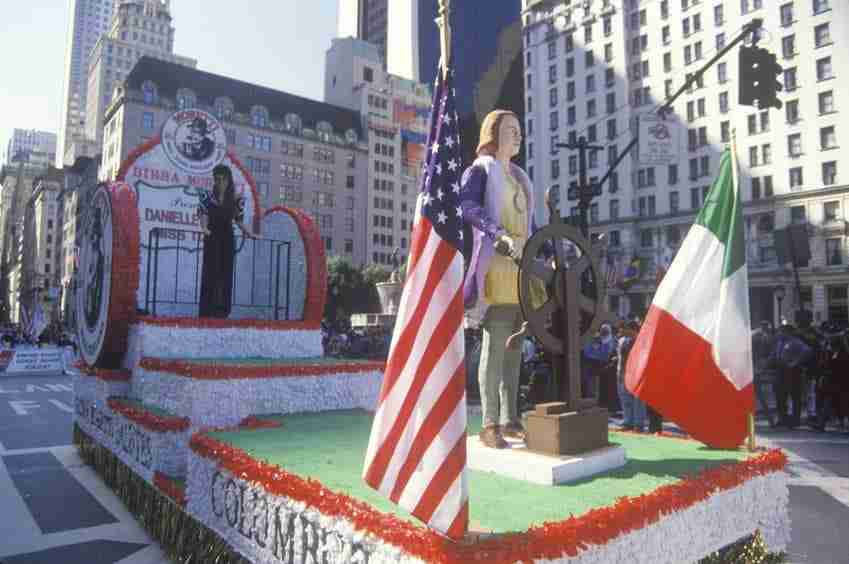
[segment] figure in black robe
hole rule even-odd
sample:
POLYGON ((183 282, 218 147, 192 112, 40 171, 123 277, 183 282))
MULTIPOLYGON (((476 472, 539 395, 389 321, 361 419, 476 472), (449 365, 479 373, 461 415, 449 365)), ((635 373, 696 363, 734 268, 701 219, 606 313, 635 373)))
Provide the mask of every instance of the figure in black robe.
POLYGON ((213 191, 200 191, 199 202, 199 216, 201 227, 205 235, 203 252, 199 306, 199 317, 227 318, 230 314, 232 302, 233 270, 235 249, 234 223, 242 231, 245 237, 254 238, 252 232, 244 226, 244 199, 235 195, 235 188, 230 169, 223 165, 217 165, 213 171, 214 183, 213 191))

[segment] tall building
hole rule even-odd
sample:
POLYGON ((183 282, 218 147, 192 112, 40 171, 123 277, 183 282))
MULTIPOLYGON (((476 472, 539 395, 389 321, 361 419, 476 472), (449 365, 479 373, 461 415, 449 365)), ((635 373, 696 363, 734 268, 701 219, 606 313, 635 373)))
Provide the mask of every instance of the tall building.
POLYGON ((102 35, 91 52, 89 59, 88 86, 86 109, 85 139, 93 141, 96 148, 100 148, 102 141, 104 112, 112 100, 115 88, 121 84, 141 55, 164 60, 190 67, 196 67, 196 60, 173 54, 174 29, 169 9, 169 0, 123 0, 114 13, 109 31, 102 35))
POLYGON ((368 261, 383 265, 389 265, 396 248, 399 261, 403 262, 409 251, 410 235, 428 128, 427 120, 432 102, 430 88, 426 85, 387 73, 382 68, 378 47, 362 40, 348 37, 334 40, 326 55, 325 78, 325 101, 354 110, 362 116, 368 137, 369 159, 364 190, 367 208, 366 237, 366 256, 368 261))
POLYGON ((15 128, 7 144, 3 159, 4 164, 10 163, 19 159, 28 160, 33 153, 40 153, 46 155, 52 164, 55 160, 56 146, 56 134, 49 132, 15 128))
POLYGON ((41 301, 46 318, 51 321, 57 317, 59 303, 61 242, 62 231, 58 197, 63 185, 63 174, 61 170, 50 167, 46 174, 38 178, 33 186, 33 193, 26 205, 23 221, 23 242, 21 250, 19 297, 23 306, 30 312, 34 311, 35 303, 41 301))
MULTIPOLYGON (((458 109, 461 119, 461 135, 464 163, 473 159, 481 122, 486 113, 497 107, 513 110, 522 118, 524 114, 521 5, 518 1, 487 2, 484 10, 478 2, 468 0, 455 0, 451 5, 452 48, 458 109)), ((438 13, 438 0, 393 0, 387 4, 386 0, 340 0, 338 35, 358 37, 377 45, 386 69, 390 74, 429 84, 434 82, 441 53, 439 30, 434 20, 438 13)), ((524 165, 524 152, 517 161, 524 165)))
MULTIPOLYGON (((754 18, 762 18, 767 31, 760 45, 776 53, 783 70, 782 110, 762 110, 738 105, 737 50, 730 51, 676 101, 666 123, 677 138, 677 157, 661 164, 640 163, 637 150, 623 160, 590 209, 591 232, 606 235, 609 251, 620 270, 636 256, 643 267, 643 278, 627 290, 611 290, 611 308, 621 314, 645 311, 655 288, 656 263, 673 254, 686 234, 716 175, 720 154, 735 132, 746 230, 752 320, 794 319, 794 312, 802 308, 813 313, 814 322, 849 321, 847 229, 849 187, 839 171, 849 156, 849 142, 840 143, 841 130, 839 93, 849 88, 849 4, 832 0, 781 3, 758 0, 728 0, 708 3, 691 0, 637 0, 563 3, 544 0, 523 0, 526 106, 526 151, 539 203, 544 190, 557 184, 563 193, 578 177, 578 155, 554 146, 561 141, 573 141, 582 136, 605 149, 589 155, 589 175, 599 179, 634 136, 638 118, 654 110, 754 18), (800 269, 798 289, 789 265, 776 257, 782 249, 775 232, 791 224, 804 224, 811 261, 800 269)), ((562 203, 560 212, 577 214, 576 202, 562 203)), ((539 206, 537 220, 548 219, 539 206)))
POLYGON ((351 110, 153 58, 142 57, 132 69, 106 112, 101 173, 111 180, 132 150, 159 134, 163 123, 177 110, 199 108, 216 115, 225 129, 228 144, 255 179, 261 205, 265 208, 282 205, 305 210, 317 221, 327 253, 346 257, 356 264, 365 263, 366 182, 368 157, 359 114, 351 110))
MULTIPOLYGON (((406 0, 391 2, 387 0, 339 0, 338 13, 338 37, 353 37, 367 41, 377 46, 380 60, 384 70, 387 70, 387 44, 389 13, 403 4, 408 4, 406 0)), ((414 75, 407 78, 416 79, 414 75)))
POLYGON ((102 34, 106 32, 111 22, 114 8, 119 0, 70 0, 70 6, 65 49, 65 70, 63 80, 63 90, 56 162, 59 167, 63 166, 65 153, 74 139, 84 136, 88 81, 89 56, 102 34))
POLYGON ((2 254, 0 258, 0 318, 18 322, 22 302, 29 307, 36 294, 35 288, 56 287, 58 247, 61 232, 57 224, 57 213, 56 196, 62 183, 62 171, 54 168, 47 161, 37 164, 31 161, 20 160, 0 169, 0 226, 2 230, 2 254))

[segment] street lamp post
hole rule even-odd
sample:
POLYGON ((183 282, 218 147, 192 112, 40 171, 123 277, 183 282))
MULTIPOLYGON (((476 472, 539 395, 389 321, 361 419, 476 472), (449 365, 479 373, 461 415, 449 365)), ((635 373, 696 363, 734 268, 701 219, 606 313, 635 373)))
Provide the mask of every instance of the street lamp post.
POLYGON ((778 325, 781 325, 782 321, 782 303, 785 296, 785 290, 783 286, 778 286, 774 291, 776 298, 778 302, 778 325))

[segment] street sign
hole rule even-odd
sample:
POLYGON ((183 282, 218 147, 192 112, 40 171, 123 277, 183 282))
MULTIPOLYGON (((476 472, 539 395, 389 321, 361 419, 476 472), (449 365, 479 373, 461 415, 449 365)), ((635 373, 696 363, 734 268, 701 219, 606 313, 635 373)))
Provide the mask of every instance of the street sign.
POLYGON ((672 163, 678 161, 678 129, 672 122, 661 119, 654 113, 642 114, 639 119, 639 163, 647 165, 659 165, 672 163))

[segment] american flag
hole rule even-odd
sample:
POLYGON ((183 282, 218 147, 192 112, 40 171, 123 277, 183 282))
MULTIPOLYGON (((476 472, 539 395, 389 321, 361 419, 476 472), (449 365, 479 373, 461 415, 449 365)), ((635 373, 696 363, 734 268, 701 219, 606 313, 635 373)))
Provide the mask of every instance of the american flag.
POLYGON ((371 486, 435 530, 451 538, 461 539, 468 529, 468 491, 466 475, 466 415, 463 318, 463 222, 459 199, 461 167, 459 130, 451 73, 444 80, 440 71, 433 99, 426 155, 412 238, 407 277, 403 290, 364 466, 363 479, 371 486))

